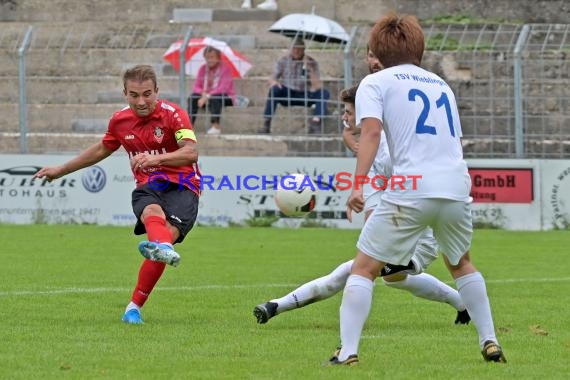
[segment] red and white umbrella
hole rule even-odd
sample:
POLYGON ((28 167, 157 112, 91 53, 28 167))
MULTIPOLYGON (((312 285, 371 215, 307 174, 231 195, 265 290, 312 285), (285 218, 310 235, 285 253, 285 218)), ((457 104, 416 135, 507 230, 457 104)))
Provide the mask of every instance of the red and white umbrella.
MULTIPOLYGON (((204 49, 208 46, 212 46, 221 52, 221 59, 231 67, 233 77, 244 77, 247 72, 251 69, 252 65, 247 58, 238 51, 231 48, 226 42, 207 37, 193 38, 189 40, 185 56, 185 73, 192 77, 196 77, 199 69, 205 62, 204 55, 204 49)), ((181 40, 173 43, 163 55, 164 59, 173 65, 173 66, 179 72, 180 60, 180 52, 183 41, 181 40)))

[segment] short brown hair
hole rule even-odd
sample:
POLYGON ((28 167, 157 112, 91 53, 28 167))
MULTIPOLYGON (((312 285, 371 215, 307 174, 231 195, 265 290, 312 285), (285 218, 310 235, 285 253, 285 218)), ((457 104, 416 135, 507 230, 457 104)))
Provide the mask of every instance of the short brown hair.
POLYGON ((416 17, 409 15, 404 15, 398 16, 394 12, 380 18, 373 27, 370 33, 369 46, 371 51, 379 60, 383 67, 390 67, 402 64, 412 64, 420 66, 424 50, 424 35, 421 27, 416 17))
POLYGON ((349 103, 353 105, 355 104, 355 100, 356 94, 358 87, 358 85, 355 85, 355 86, 345 89, 342 90, 339 95, 342 102, 347 103, 349 103))
POLYGON ((126 81, 130 80, 138 82, 143 82, 149 80, 153 82, 155 90, 157 87, 157 79, 156 74, 152 66, 148 65, 137 65, 133 67, 126 70, 123 76, 123 82, 125 90, 126 88, 126 81))

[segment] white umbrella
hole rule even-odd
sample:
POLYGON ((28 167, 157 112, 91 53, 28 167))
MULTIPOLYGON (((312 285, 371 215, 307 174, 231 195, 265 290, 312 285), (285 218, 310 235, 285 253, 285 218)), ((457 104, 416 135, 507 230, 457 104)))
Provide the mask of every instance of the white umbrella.
POLYGON ((297 13, 284 16, 272 25, 268 30, 271 32, 281 34, 293 38, 297 36, 303 37, 303 39, 321 42, 345 43, 349 42, 350 37, 343 27, 336 22, 327 18, 313 14, 302 14, 297 13))

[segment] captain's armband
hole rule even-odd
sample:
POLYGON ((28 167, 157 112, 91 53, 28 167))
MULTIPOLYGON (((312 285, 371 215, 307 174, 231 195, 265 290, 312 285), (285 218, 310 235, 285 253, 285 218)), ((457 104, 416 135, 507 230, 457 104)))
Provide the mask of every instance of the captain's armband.
POLYGON ((189 129, 180 129, 175 132, 175 138, 178 143, 182 140, 189 139, 197 142, 196 137, 194 131, 189 129))

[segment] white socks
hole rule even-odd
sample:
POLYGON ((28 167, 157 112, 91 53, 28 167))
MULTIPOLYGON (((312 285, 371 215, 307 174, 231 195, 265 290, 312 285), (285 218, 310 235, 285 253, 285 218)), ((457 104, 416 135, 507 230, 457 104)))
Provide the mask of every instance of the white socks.
POLYGON ((412 294, 417 297, 425 299, 449 304, 453 306, 456 310, 461 311, 465 310, 465 306, 459 294, 456 290, 429 274, 425 273, 422 273, 417 275, 408 275, 403 281, 392 282, 384 281, 384 284, 390 287, 409 291, 412 294))
POLYGON ((127 306, 125 310, 125 313, 132 309, 135 309, 140 310, 140 307, 133 302, 131 301, 127 306))
POLYGON ((282 298, 271 300, 270 301, 278 304, 276 314, 293 309, 302 307, 307 305, 330 297, 342 290, 351 271, 353 259, 340 265, 328 275, 316 279, 302 285, 282 298))
POLYGON ((371 308, 374 282, 364 277, 357 275, 350 275, 346 283, 343 295, 342 303, 340 309, 340 333, 342 348, 338 357, 339 362, 347 359, 349 355, 357 354, 360 339, 363 327, 371 308))
POLYGON ((480 347, 483 348, 484 342, 490 340, 498 343, 495 333, 489 300, 487 294, 485 283, 481 273, 476 272, 457 278, 455 281, 460 295, 465 304, 472 321, 476 328, 479 336, 480 347))

